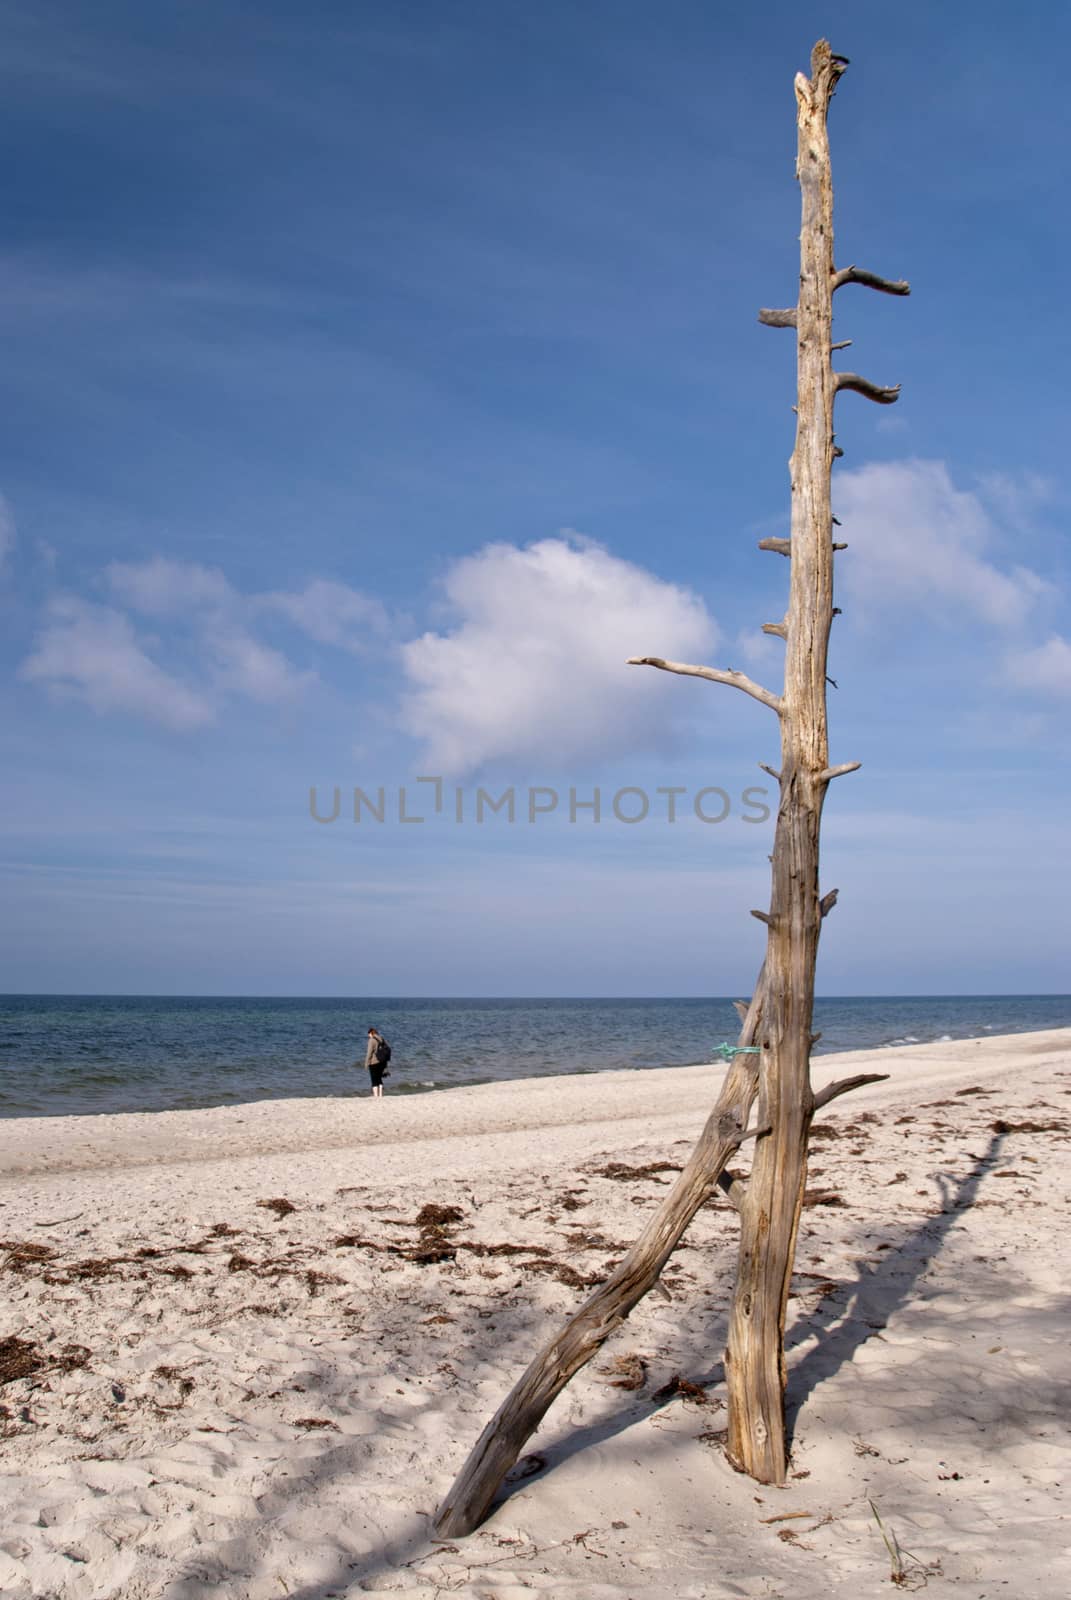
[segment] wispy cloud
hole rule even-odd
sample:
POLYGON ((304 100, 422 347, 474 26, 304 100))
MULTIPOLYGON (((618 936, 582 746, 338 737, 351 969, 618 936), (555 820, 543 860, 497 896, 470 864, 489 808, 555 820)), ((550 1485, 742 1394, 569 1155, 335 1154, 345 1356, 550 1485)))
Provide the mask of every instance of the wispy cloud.
POLYGON ((193 563, 176 561, 157 556, 145 562, 135 563, 113 562, 105 568, 104 581, 118 599, 134 610, 156 617, 162 617, 218 610, 231 605, 237 598, 236 592, 220 570, 193 563))
POLYGON ((1059 635, 1052 635, 1043 645, 1011 652, 1006 656, 1005 665, 1010 679, 1017 687, 1059 697, 1071 696, 1071 642, 1059 635))
POLYGON ((236 694, 267 705, 280 705, 296 701, 316 680, 315 672, 297 670, 283 653, 257 640, 239 626, 213 629, 209 635, 209 645, 216 664, 216 683, 224 692, 236 694))
POLYGON ((315 672, 299 670, 282 651, 256 637, 247 622, 256 610, 256 596, 243 596, 219 569, 157 556, 142 563, 111 563, 103 576, 113 593, 132 609, 158 619, 176 619, 193 630, 209 691, 216 700, 234 695, 266 705, 293 704, 316 680, 315 672))
POLYGON ((316 578, 299 591, 276 591, 253 596, 253 603, 259 610, 283 616, 316 641, 356 652, 369 648, 381 640, 389 629, 389 619, 385 608, 379 600, 341 583, 316 578))
POLYGON ((243 594, 219 568, 157 556, 142 562, 113 562, 104 569, 100 581, 113 603, 104 605, 71 594, 54 597, 32 652, 19 670, 22 679, 51 691, 56 697, 80 699, 97 713, 124 713, 150 720, 177 732, 189 732, 216 720, 228 700, 245 699, 270 707, 296 703, 318 679, 315 670, 298 666, 283 650, 259 635, 266 625, 289 626, 315 642, 354 651, 387 628, 386 612, 378 601, 340 583, 315 578, 300 590, 243 594), (131 614, 151 619, 158 630, 151 638, 140 635, 131 614), (181 669, 167 665, 170 656, 182 661, 181 669))
POLYGON ((428 632, 402 647, 402 660, 409 687, 401 717, 404 728, 423 742, 426 760, 437 770, 457 775, 501 758, 548 761, 664 747, 671 737, 673 702, 659 674, 631 672, 624 664, 630 654, 649 652, 693 658, 712 649, 719 629, 698 596, 610 553, 596 543, 572 536, 544 540, 526 547, 495 543, 453 565, 444 578, 446 601, 454 620, 446 632, 428 632))
POLYGON ((213 722, 216 710, 208 697, 161 668, 150 656, 128 617, 112 608, 93 604, 74 596, 62 596, 51 601, 48 621, 37 638, 35 649, 20 667, 20 678, 41 685, 57 697, 81 700, 97 713, 127 713, 151 720, 175 731, 187 732, 213 722))
POLYGON ((315 641, 356 652, 371 646, 389 630, 389 617, 381 600, 340 582, 319 578, 308 581, 301 589, 244 593, 235 588, 219 568, 157 556, 140 563, 112 563, 105 569, 104 580, 114 595, 130 608, 155 617, 183 617, 194 621, 239 615, 250 625, 261 618, 281 618, 315 641))
MULTIPOLYGON (((837 477, 834 500, 851 553, 837 577, 866 625, 900 625, 904 610, 940 623, 982 622, 1003 629, 1021 627, 1052 586, 1030 568, 1001 560, 1001 525, 982 493, 957 488, 943 461, 907 460, 867 465, 837 477)), ((998 499, 1006 498, 1007 480, 1000 480, 998 499)))
POLYGON ((1028 526, 1039 510, 1058 502, 1060 498, 1058 486, 1052 478, 1035 472, 1016 474, 1000 471, 991 471, 981 475, 979 481, 981 491, 985 499, 1000 515, 1003 522, 1017 531, 1028 526))

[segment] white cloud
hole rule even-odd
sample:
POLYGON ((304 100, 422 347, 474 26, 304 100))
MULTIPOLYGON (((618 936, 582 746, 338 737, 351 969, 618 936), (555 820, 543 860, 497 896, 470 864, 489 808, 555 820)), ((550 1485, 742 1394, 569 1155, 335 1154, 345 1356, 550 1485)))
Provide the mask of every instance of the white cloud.
POLYGON ((236 596, 229 582, 218 569, 205 567, 195 563, 179 562, 157 556, 145 562, 137 563, 112 562, 105 570, 105 580, 117 597, 132 608, 152 616, 169 616, 215 609, 228 605, 236 596))
POLYGON ((263 593, 254 597, 256 608, 281 614, 316 641, 357 652, 367 648, 385 635, 388 629, 388 614, 380 601, 342 583, 316 578, 299 591, 263 593))
POLYGON ((627 656, 648 653, 701 661, 717 642, 718 631, 701 598, 613 555, 597 544, 572 537, 547 539, 524 548, 498 543, 455 563, 444 579, 447 602, 457 621, 448 632, 425 634, 402 647, 403 666, 411 687, 403 706, 402 727, 423 741, 429 768, 454 775, 500 759, 548 761, 658 747, 666 743, 675 687, 656 672, 626 667, 627 656))
POLYGON ((986 500, 998 510, 1004 522, 1014 529, 1025 528, 1041 509, 1055 504, 1059 498, 1057 485, 1051 478, 1035 472, 1014 474, 998 471, 991 471, 980 475, 979 481, 986 500))
POLYGON ((783 661, 783 646, 777 637, 765 633, 757 629, 743 629, 738 632, 735 642, 735 651, 748 667, 757 670, 775 667, 783 661))
POLYGON ((27 681, 39 683, 57 695, 82 701, 98 713, 123 712, 139 715, 176 731, 188 731, 212 722, 215 712, 209 699, 163 670, 144 650, 128 617, 108 607, 92 604, 71 595, 54 599, 49 609, 50 620, 39 634, 34 652, 21 664, 20 676, 27 681))
POLYGON ((104 579, 114 594, 133 609, 157 618, 176 619, 194 631, 202 672, 210 682, 213 697, 236 695, 267 705, 292 705, 315 679, 315 673, 300 671, 281 651, 255 637, 246 621, 255 612, 257 598, 241 594, 218 568, 156 556, 145 562, 111 564, 105 569, 104 579))
MULTIPOLYGON (((171 626, 171 632, 150 641, 140 639, 128 611, 63 595, 54 600, 33 652, 22 665, 20 676, 57 694, 80 699, 98 713, 124 712, 153 720, 176 731, 188 731, 214 721, 228 699, 239 697, 265 705, 292 705, 316 679, 316 673, 298 669, 283 652, 256 636, 248 624, 257 612, 257 597, 240 594, 219 569, 157 556, 144 562, 109 564, 102 577, 113 598, 127 608, 171 626), (155 656, 176 647, 188 666, 182 678, 167 670, 155 656)), ((336 591, 344 586, 326 585, 336 620, 345 609, 336 591)), ((298 599, 317 599, 318 585, 312 582, 298 599)))
POLYGON ((294 702, 315 679, 315 673, 298 671, 281 652, 258 641, 242 628, 225 627, 212 630, 209 635, 210 648, 217 664, 216 680, 223 689, 268 705, 294 702))
POLYGON ((1059 635, 1053 635, 1042 645, 1009 653, 1004 663, 1011 681, 1019 688, 1060 696, 1071 695, 1071 643, 1059 635))
POLYGON ((185 617, 188 621, 206 623, 225 614, 250 620, 258 615, 283 617, 315 641, 358 652, 367 646, 370 636, 380 636, 388 630, 388 614, 380 601, 340 582, 313 578, 301 590, 243 593, 234 587, 220 569, 156 556, 142 563, 111 563, 105 570, 105 580, 115 596, 133 609, 153 616, 185 617))
POLYGON ((880 615, 906 609, 943 621, 979 620, 1003 629, 1021 626, 1039 599, 1051 590, 1046 581, 1025 566, 998 565, 992 553, 1000 544, 1000 528, 980 494, 955 488, 945 465, 938 461, 908 460, 870 464, 836 477, 834 503, 850 553, 838 571, 838 587, 856 607, 856 619, 871 622, 880 615))

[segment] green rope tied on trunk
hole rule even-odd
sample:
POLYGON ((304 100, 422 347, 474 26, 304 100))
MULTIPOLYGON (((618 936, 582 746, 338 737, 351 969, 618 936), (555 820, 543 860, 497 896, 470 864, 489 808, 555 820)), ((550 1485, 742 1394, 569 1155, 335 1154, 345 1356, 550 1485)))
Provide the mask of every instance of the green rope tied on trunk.
POLYGON ((714 1048, 714 1054, 720 1054, 726 1062, 730 1062, 736 1055, 747 1053, 761 1053, 760 1047, 754 1046, 733 1046, 724 1042, 714 1048))

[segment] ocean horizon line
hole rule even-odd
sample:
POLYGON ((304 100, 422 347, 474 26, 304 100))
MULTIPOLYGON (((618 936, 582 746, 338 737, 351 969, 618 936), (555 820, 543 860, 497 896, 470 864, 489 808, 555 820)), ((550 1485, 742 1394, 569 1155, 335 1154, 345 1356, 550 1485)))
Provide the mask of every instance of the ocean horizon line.
MULTIPOLYGON (((734 1000, 746 992, 741 989, 723 993, 618 995, 594 993, 576 994, 533 993, 485 994, 418 994, 410 992, 343 995, 338 994, 218 991, 137 991, 29 990, 0 991, 0 1001, 28 999, 177 1000, 281 1001, 358 1003, 429 1002, 523 1003, 544 1002, 557 1004, 570 1002, 659 1004, 677 1001, 708 1003, 734 1000)), ((1071 999, 1071 990, 986 990, 912 990, 816 992, 815 1001, 876 1000, 1071 999)))

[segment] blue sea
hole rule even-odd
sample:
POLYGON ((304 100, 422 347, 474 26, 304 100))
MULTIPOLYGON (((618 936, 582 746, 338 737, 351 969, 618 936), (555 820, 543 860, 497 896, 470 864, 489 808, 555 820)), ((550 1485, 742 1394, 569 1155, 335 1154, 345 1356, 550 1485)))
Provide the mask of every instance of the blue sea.
MULTIPOLYGON (((0 996, 0 1117, 155 1111, 244 1103, 267 1098, 334 1096, 368 1088, 363 1064, 366 1029, 373 1023, 393 1044, 390 1092, 429 1092, 508 1079, 620 1069, 640 1070, 708 1062, 714 1045, 736 1037, 738 1022, 730 999, 346 999, 77 996, 0 996)), ((817 1053, 1071 1026, 1071 996, 1021 996, 826 998, 816 1001, 815 1026, 823 1032, 817 1053)))

